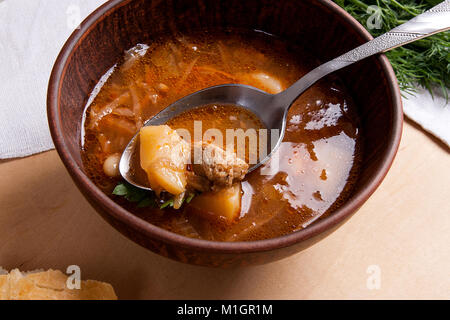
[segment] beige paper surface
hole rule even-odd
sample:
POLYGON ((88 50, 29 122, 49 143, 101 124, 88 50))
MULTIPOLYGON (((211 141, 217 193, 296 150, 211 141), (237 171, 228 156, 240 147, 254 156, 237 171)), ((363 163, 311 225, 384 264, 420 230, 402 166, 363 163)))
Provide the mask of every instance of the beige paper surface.
POLYGON ((67 266, 74 264, 81 266, 82 278, 109 282, 113 285, 119 298, 158 299, 180 298, 185 299, 356 299, 427 298, 450 299, 450 289, 450 153, 430 137, 406 123, 399 152, 392 168, 382 185, 361 209, 343 226, 330 236, 312 247, 287 259, 267 265, 229 270, 212 269, 181 264, 153 254, 123 237, 97 215, 73 184, 55 151, 45 153, 25 159, 0 162, 0 266, 9 269, 31 270, 41 268, 66 270, 67 266))

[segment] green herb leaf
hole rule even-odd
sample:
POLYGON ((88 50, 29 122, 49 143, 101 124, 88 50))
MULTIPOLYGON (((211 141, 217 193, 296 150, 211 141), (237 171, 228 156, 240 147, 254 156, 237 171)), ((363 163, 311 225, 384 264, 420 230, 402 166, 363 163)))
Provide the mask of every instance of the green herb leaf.
POLYGON ((137 204, 137 207, 140 208, 150 207, 155 208, 156 206, 156 202, 154 198, 146 197, 137 204))
MULTIPOLYGON (((440 87, 445 97, 448 99, 448 89, 450 85, 450 32, 447 31, 422 39, 401 47, 392 50, 386 53, 395 71, 401 89, 406 92, 414 93, 417 84, 428 89, 432 94, 432 87, 436 86, 440 87)), ((429 9, 443 0, 335 0, 336 3, 342 7, 360 22, 363 26, 367 26, 367 22, 375 14, 373 10, 368 10, 369 6, 378 6, 381 22, 378 29, 375 28, 367 30, 375 37, 376 37, 407 21, 429 9)))
POLYGON ((163 209, 169 207, 173 207, 174 202, 173 198, 163 203, 160 207, 160 209, 163 209))
POLYGON ((133 203, 138 203, 137 207, 144 207, 149 206, 154 202, 156 207, 156 202, 154 194, 151 192, 137 188, 125 182, 123 183, 119 183, 115 188, 112 193, 113 195, 122 196, 127 200, 133 203))
POLYGON ((122 183, 116 186, 112 193, 113 195, 124 196, 127 194, 128 194, 128 189, 126 185, 122 183))
MULTIPOLYGON (((152 192, 140 189, 128 183, 124 182, 118 184, 114 189, 112 193, 114 195, 123 197, 130 202, 135 203, 138 208, 144 208, 148 207, 157 208, 163 209, 166 208, 173 207, 174 203, 174 199, 173 198, 165 202, 159 206, 159 202, 160 200, 156 198, 155 194, 152 192)), ((188 204, 194 197, 196 193, 189 193, 189 195, 182 200, 188 204)))
POLYGON ((191 193, 185 198, 185 202, 189 204, 196 195, 195 193, 191 193))
POLYGON ((144 190, 140 190, 140 188, 138 191, 134 190, 125 196, 126 199, 131 202, 135 203, 140 202, 145 199, 148 195, 144 190))
POLYGON ((426 3, 427 1, 430 5, 434 6, 438 4, 444 0, 426 0, 426 3))

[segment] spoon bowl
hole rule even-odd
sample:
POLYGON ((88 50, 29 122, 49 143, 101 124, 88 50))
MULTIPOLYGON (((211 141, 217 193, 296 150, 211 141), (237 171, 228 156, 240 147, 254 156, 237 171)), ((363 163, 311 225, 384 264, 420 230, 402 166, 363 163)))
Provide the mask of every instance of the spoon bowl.
MULTIPOLYGON (((170 105, 150 119, 145 122, 144 126, 152 126, 161 125, 180 114, 189 110, 203 105, 216 104, 228 104, 238 106, 248 110, 257 116, 266 128, 272 128, 268 132, 267 138, 265 142, 267 146, 265 150, 270 150, 269 154, 265 153, 256 164, 250 166, 248 172, 255 170, 271 158, 271 153, 276 150, 282 139, 284 134, 287 112, 283 113, 278 112, 275 108, 265 106, 273 106, 276 95, 267 93, 257 88, 251 86, 238 84, 225 84, 207 88, 186 96, 170 105), (267 108, 267 112, 262 111, 267 108)), ((144 179, 140 179, 132 165, 134 157, 137 157, 139 142, 139 134, 137 133, 131 140, 122 154, 119 165, 119 170, 123 178, 129 183, 142 189, 151 190, 147 185, 144 179)))
MULTIPOLYGON (((319 80, 329 74, 373 55, 384 52, 442 31, 450 30, 450 0, 446 0, 418 16, 384 34, 312 70, 287 89, 274 95, 250 86, 238 84, 228 84, 211 87, 196 92, 177 101, 166 108, 145 123, 145 126, 152 125, 162 125, 172 118, 188 110, 204 105, 216 103, 221 104, 230 104, 242 107, 252 112, 261 120, 268 130, 266 142, 258 142, 266 145, 267 152, 259 153, 260 157, 258 163, 251 166, 249 172, 254 170, 270 159, 281 143, 285 132, 287 114, 294 101, 306 90, 319 80)), ((137 147, 138 133, 132 139, 124 151, 119 164, 119 170, 123 178, 131 184, 142 189, 151 190, 146 186, 136 181, 134 171, 130 164, 137 147)))

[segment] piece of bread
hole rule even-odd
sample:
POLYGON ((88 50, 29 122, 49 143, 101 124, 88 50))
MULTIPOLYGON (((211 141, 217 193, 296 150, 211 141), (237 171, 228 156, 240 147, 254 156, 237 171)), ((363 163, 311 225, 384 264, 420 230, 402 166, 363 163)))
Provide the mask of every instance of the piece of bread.
POLYGON ((117 300, 117 297, 112 286, 110 284, 93 280, 81 281, 81 289, 69 289, 66 284, 68 276, 57 270, 50 270, 42 272, 29 273, 25 274, 16 269, 7 274, 0 275, 0 300, 117 300))

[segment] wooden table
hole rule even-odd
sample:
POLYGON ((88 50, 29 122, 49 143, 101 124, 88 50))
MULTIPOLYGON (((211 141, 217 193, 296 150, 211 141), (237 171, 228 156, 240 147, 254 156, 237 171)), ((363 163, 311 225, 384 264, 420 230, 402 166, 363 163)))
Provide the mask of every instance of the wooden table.
POLYGON ((24 159, 0 162, 0 265, 7 269, 18 268, 25 270, 54 268, 65 270, 68 265, 76 264, 81 267, 82 277, 108 281, 114 285, 119 298, 156 299, 308 299, 427 298, 450 299, 450 153, 446 147, 410 123, 406 123, 399 152, 391 170, 381 186, 352 219, 330 236, 312 247, 287 259, 266 265, 228 270, 212 269, 181 264, 153 254, 123 237, 99 217, 76 188, 55 151, 48 152, 24 159), (380 282, 370 282, 378 274, 380 282))

